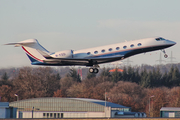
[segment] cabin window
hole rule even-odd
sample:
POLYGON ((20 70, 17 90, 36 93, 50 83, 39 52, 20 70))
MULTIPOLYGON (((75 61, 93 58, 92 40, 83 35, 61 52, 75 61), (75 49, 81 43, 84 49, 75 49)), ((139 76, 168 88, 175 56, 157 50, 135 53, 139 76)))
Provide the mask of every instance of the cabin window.
POLYGON ((106 51, 104 49, 100 52, 104 53, 106 51))
POLYGON ((117 47, 116 46, 116 50, 119 50, 121 48, 117 47))
POLYGON ((112 48, 109 48, 109 51, 112 51, 112 48))
POLYGON ((141 46, 143 44, 139 43, 138 42, 138 46, 141 46))
POLYGON ((97 52, 99 51, 94 51, 95 54, 99 53, 97 52))
POLYGON ((128 46, 123 46, 124 49, 128 48, 126 47, 128 46))
POLYGON ((92 53, 88 52, 87 55, 90 55, 92 53))
POLYGON ((130 47, 134 47, 134 44, 131 44, 130 47))

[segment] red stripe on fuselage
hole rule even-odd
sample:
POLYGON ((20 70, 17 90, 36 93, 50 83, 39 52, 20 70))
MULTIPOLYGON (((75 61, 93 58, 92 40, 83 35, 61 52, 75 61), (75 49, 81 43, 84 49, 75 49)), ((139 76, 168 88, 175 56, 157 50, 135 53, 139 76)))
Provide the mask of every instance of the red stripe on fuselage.
POLYGON ((43 61, 37 58, 31 54, 22 46, 22 48, 27 54, 28 52, 28 56, 29 55, 35 59, 41 62, 43 62, 43 61))

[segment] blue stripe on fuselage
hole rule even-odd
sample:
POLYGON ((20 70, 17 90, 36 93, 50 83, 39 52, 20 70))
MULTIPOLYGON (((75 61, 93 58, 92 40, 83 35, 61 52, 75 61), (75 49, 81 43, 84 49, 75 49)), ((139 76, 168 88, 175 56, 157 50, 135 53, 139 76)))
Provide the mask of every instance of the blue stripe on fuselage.
POLYGON ((32 62, 36 62, 37 60, 33 58, 27 54, 26 54, 30 60, 32 62))

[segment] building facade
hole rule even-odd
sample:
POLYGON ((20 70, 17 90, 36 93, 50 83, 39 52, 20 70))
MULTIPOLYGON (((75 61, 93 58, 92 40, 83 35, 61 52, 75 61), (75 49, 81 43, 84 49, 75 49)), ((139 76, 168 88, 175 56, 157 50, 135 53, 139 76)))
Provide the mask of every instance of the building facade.
POLYGON ((9 106, 18 108, 17 109, 17 118, 92 118, 115 117, 116 117, 116 114, 115 113, 120 111, 125 112, 131 112, 131 108, 117 104, 100 100, 91 99, 81 98, 65 98, 51 97, 47 97, 45 98, 35 98, 31 99, 23 100, 18 101, 9 103, 9 106))
POLYGON ((160 117, 164 118, 168 118, 172 117, 176 118, 180 118, 180 108, 178 107, 162 107, 160 110, 160 117))
POLYGON ((0 118, 16 118, 16 108, 10 107, 9 108, 9 103, 7 102, 0 102, 0 118))

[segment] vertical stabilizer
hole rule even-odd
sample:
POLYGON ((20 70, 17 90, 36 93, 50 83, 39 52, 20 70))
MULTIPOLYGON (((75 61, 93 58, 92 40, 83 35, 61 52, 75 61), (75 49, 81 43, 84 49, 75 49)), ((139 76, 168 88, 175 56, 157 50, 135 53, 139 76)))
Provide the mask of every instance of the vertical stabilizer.
POLYGON ((10 43, 5 45, 15 45, 15 47, 17 47, 21 46, 22 48, 25 52, 29 58, 32 63, 35 62, 43 62, 44 58, 45 59, 38 51, 39 50, 44 52, 48 54, 50 52, 48 51, 44 48, 44 47, 40 45, 38 41, 35 39, 27 39, 29 40, 25 40, 17 43, 10 43))

